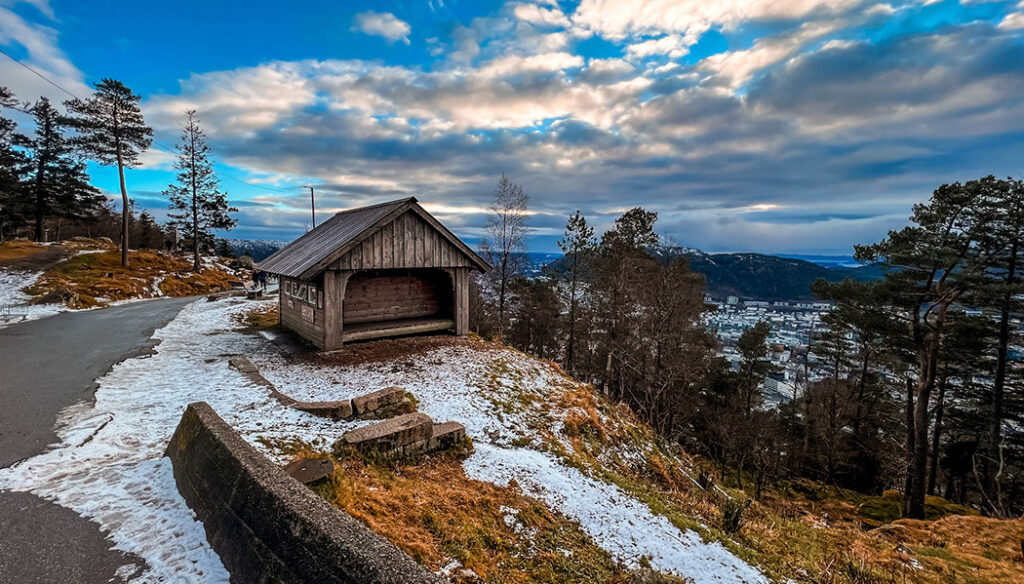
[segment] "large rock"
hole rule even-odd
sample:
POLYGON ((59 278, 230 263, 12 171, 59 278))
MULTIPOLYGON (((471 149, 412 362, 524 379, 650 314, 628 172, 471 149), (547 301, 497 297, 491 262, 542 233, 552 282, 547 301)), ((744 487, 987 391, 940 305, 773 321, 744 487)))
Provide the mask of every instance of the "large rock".
POLYGON ((452 421, 448 421, 440 424, 435 424, 432 429, 432 434, 426 446, 426 450, 431 452, 448 449, 454 447, 464 440, 466 436, 465 427, 460 423, 452 421))
POLYGON ((295 409, 323 417, 331 418, 337 420, 346 419, 352 417, 353 413, 352 400, 340 400, 338 401, 312 402, 298 402, 293 405, 295 409))
POLYGON ((335 471, 335 466, 333 462, 329 457, 324 456, 316 458, 301 458, 285 466, 284 470, 288 475, 302 483, 308 485, 321 480, 331 475, 335 471))
POLYGON ((43 295, 32 300, 32 304, 68 304, 75 298, 75 294, 65 287, 58 287, 53 290, 43 295))
POLYGON ((424 442, 430 439, 434 425, 432 419, 424 413, 414 412, 345 433, 342 438, 335 445, 336 451, 350 445, 363 452, 377 451, 385 453, 391 453, 406 446, 424 442))
POLYGON ((353 410, 355 415, 363 415, 381 409, 398 404, 404 399, 406 391, 402 388, 396 387, 389 387, 361 396, 352 399, 353 410))

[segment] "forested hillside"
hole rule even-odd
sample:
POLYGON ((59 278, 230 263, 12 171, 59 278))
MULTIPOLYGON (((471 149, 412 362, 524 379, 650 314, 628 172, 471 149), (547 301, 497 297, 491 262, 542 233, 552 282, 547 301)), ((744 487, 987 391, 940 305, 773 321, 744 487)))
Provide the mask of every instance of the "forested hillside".
POLYGON ((855 268, 841 267, 829 268, 805 260, 752 253, 710 254, 687 248, 667 248, 654 252, 665 262, 681 256, 689 259, 691 269, 706 276, 706 293, 715 298, 722 298, 732 295, 744 299, 777 300, 808 300, 814 298, 810 290, 810 284, 819 279, 835 282, 848 278, 860 281, 879 280, 883 274, 881 269, 876 266, 867 266, 855 268))

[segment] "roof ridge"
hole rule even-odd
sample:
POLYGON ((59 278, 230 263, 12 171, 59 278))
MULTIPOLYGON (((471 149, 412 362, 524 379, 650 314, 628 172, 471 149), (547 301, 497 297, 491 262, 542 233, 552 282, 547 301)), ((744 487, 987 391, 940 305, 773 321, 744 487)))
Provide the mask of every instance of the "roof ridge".
POLYGON ((357 211, 363 211, 380 207, 402 203, 411 202, 417 202, 416 196, 405 197, 405 198, 382 202, 376 204, 346 209, 338 212, 333 215, 334 216, 346 214, 357 211))

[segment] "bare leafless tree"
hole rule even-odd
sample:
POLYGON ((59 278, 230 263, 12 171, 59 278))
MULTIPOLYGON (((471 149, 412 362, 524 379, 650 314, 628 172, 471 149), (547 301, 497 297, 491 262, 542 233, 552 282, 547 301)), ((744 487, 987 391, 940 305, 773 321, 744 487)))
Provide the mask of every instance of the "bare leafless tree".
POLYGON ((494 290, 497 295, 497 306, 498 318, 497 337, 501 339, 506 328, 506 316, 508 295, 511 281, 522 273, 526 260, 526 240, 529 230, 526 223, 528 214, 528 197, 521 186, 502 173, 495 192, 486 229, 486 234, 480 245, 482 254, 493 266, 490 276, 493 280, 494 290))

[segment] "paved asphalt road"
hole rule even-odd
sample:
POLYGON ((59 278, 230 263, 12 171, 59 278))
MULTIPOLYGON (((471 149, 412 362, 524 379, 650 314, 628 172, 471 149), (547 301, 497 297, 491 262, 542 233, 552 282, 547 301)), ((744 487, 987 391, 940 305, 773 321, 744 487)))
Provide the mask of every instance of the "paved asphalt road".
MULTIPOLYGON (((0 467, 6 467, 41 452, 57 440, 53 427, 58 413, 66 406, 92 398, 96 387, 95 380, 108 372, 118 362, 148 352, 152 347, 152 333, 171 320, 191 299, 161 299, 127 304, 107 309, 61 314, 0 329, 0 467)), ((0 584, 97 584, 121 581, 114 573, 124 565, 135 566, 128 573, 144 565, 141 559, 112 550, 96 524, 70 511, 28 493, 0 491, 0 584)))

